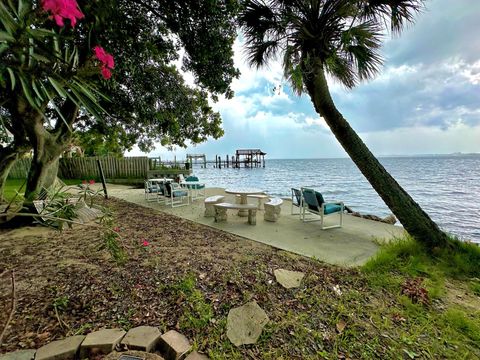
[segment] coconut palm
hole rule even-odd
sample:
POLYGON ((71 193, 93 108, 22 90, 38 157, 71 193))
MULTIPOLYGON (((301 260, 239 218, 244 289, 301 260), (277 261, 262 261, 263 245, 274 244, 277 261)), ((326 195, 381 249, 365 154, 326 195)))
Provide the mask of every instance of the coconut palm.
POLYGON ((390 30, 395 33, 399 33, 405 25, 412 22, 415 14, 423 7, 423 0, 245 0, 239 19, 245 38, 246 50, 250 64, 260 68, 272 59, 283 57, 284 75, 298 95, 306 91, 310 97, 317 112, 325 121, 337 139, 366 178, 411 235, 431 248, 446 245, 448 238, 422 209, 384 168, 338 110, 335 105, 330 94, 326 76, 337 80, 348 88, 353 88, 361 81, 373 78, 381 70, 382 58, 379 52, 383 36, 390 30))

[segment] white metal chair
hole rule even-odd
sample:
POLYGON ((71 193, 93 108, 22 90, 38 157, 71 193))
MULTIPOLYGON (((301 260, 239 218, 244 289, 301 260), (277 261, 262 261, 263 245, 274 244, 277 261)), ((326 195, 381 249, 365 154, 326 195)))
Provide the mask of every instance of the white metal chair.
POLYGON ((303 205, 302 194, 301 190, 296 188, 291 188, 291 214, 294 215, 302 215, 302 209, 303 205), (294 207, 297 207, 299 212, 297 213, 294 212, 294 207))
POLYGON ((341 227, 343 223, 344 202, 325 202, 321 193, 317 192, 312 189, 308 188, 301 188, 302 200, 303 206, 301 207, 302 211, 302 220, 305 222, 316 221, 320 220, 322 230, 341 227), (324 226, 324 218, 329 215, 335 214, 339 212, 339 224, 330 226, 324 226), (306 212, 320 216, 320 218, 306 219, 306 212))
POLYGON ((167 182, 163 184, 164 188, 164 200, 166 205, 171 204, 172 208, 182 206, 189 205, 189 196, 188 191, 182 189, 178 183, 172 182, 167 182))
POLYGON ((145 199, 147 202, 152 201, 158 201, 158 196, 162 194, 160 184, 153 182, 149 180, 145 180, 144 182, 145 190, 145 199))

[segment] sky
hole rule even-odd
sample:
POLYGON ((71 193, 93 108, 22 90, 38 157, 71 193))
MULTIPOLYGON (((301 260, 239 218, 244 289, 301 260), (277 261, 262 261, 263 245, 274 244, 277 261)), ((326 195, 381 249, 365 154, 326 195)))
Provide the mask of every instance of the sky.
MULTIPOLYGON (((425 11, 417 16, 415 24, 410 26, 399 36, 387 36, 382 51, 385 61, 383 71, 373 80, 362 83, 352 90, 348 90, 334 81, 329 81, 330 90, 337 107, 376 156, 429 154, 468 153, 480 152, 480 0, 429 0, 425 11)), ((235 63, 242 75, 231 84, 236 96, 231 100, 221 99, 212 106, 222 115, 225 136, 217 140, 211 139, 200 145, 169 151, 159 145, 147 156, 160 156, 165 159, 184 159, 186 153, 205 153, 210 160, 217 155, 233 154, 237 148, 259 148, 267 153, 267 159, 298 158, 331 158, 347 156, 323 120, 315 111, 308 95, 295 96, 282 76, 282 69, 279 62, 271 62, 268 67, 257 70, 249 67, 242 46, 241 34, 234 43, 235 63)), ((146 155, 135 148, 126 155, 146 155)))

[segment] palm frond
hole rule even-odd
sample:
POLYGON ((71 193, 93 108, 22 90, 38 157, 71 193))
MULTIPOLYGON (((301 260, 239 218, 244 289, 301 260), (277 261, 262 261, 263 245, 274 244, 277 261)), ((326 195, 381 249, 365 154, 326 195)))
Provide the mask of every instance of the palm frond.
POLYGON ((240 14, 238 21, 244 33, 245 37, 247 59, 251 65, 258 67, 265 65, 276 53, 279 49, 283 38, 283 33, 284 27, 279 23, 280 19, 273 9, 267 5, 264 1, 254 0, 245 2, 243 11, 240 14))
POLYGON ((381 20, 387 23, 390 22, 390 27, 393 33, 400 33, 408 23, 413 23, 416 15, 424 9, 425 0, 370 0, 366 1, 362 0, 356 0, 358 8, 360 9, 360 13, 363 19, 375 19, 377 22, 381 20))
POLYGON ((382 36, 381 29, 376 22, 371 19, 350 28, 342 32, 340 43, 340 50, 348 61, 352 62, 358 75, 359 80, 367 80, 372 78, 380 71, 380 67, 383 63, 383 59, 379 53, 382 36))
POLYGON ((340 56, 336 53, 332 53, 323 63, 325 67, 325 71, 341 83, 346 87, 350 89, 356 86, 358 82, 358 77, 353 64, 350 60, 345 57, 340 56))

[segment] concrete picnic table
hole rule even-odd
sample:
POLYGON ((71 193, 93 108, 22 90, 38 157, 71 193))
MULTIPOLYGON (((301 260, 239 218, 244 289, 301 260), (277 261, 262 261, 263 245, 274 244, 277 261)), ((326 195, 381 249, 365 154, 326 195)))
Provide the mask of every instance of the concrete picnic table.
MULTIPOLYGON (((229 189, 225 189, 225 193, 232 194, 240 195, 240 204, 248 204, 247 197, 248 195, 257 194, 263 194, 263 190, 255 188, 227 188, 229 189)), ((238 216, 243 217, 247 217, 248 215, 248 210, 242 209, 238 211, 238 216)))

